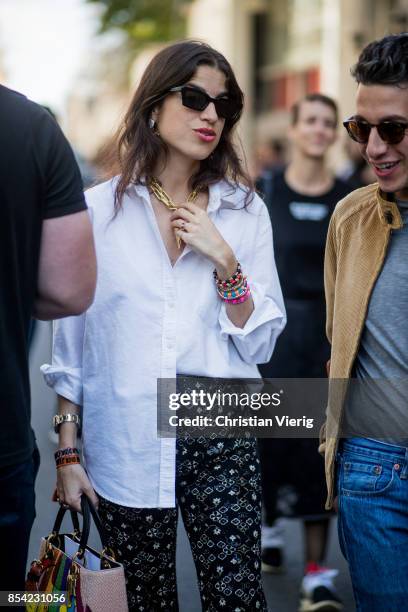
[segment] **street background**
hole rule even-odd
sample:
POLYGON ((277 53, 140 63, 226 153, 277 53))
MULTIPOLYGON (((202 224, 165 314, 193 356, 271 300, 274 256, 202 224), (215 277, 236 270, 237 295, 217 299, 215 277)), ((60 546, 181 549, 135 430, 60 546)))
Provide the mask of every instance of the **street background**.
MULTIPOLYGON (((231 63, 245 95, 245 109, 239 129, 239 138, 252 175, 256 178, 268 165, 285 163, 289 156, 287 136, 291 105, 305 94, 319 91, 338 100, 341 119, 354 112, 355 84, 349 72, 362 48, 371 40, 408 29, 408 0, 240 0, 106 0, 0 0, 0 82, 51 108, 75 150, 87 187, 105 175, 102 152, 123 115, 147 63, 167 42, 185 37, 206 41, 225 55, 231 63)), ((50 360, 51 324, 39 323, 31 357, 33 427, 36 432, 42 459, 37 485, 37 516, 32 533, 29 558, 37 556, 39 540, 51 530, 58 506, 50 501, 55 479, 54 446, 48 437, 55 408, 55 397, 42 380, 38 366, 50 360)), ((287 573, 281 576, 264 575, 264 584, 271 610, 289 612, 297 609, 299 585, 302 574, 302 538, 300 521, 285 521, 287 573)), ((178 553, 181 612, 198 612, 200 608, 193 564, 184 532, 181 526, 178 553)), ((354 608, 347 566, 339 551, 335 522, 333 520, 328 565, 339 568, 340 574, 336 582, 347 612, 352 612, 354 608)), ((345 148, 346 137, 342 132, 330 156, 333 170, 350 172, 356 163, 355 153, 345 148)))
MULTIPOLYGON (((0 82, 21 91, 36 101, 54 108, 70 142, 79 153, 97 166, 101 164, 101 150, 117 127, 147 64, 155 53, 167 42, 185 37, 203 40, 222 52, 230 62, 245 96, 245 107, 239 128, 239 135, 250 169, 255 176, 261 168, 260 148, 278 143, 285 157, 291 105, 305 94, 318 91, 333 97, 339 105, 341 119, 353 114, 356 85, 349 71, 363 47, 370 41, 389 34, 408 30, 408 0, 149 0, 17 0, 0 0, 0 82)), ((347 163, 350 152, 345 150, 346 136, 343 129, 331 156, 332 166, 339 171, 347 163)))
MULTIPOLYGON (((31 534, 29 554, 29 562, 37 557, 40 539, 51 531, 58 508, 56 503, 51 502, 51 497, 55 483, 56 472, 53 454, 56 448, 49 438, 52 416, 55 412, 55 393, 47 387, 40 372, 40 366, 50 360, 52 324, 39 322, 31 355, 30 369, 32 385, 32 420, 41 456, 41 464, 36 484, 36 502, 37 516, 31 534)), ((297 611, 299 586, 303 569, 302 538, 301 522, 297 520, 283 520, 287 546, 285 550, 287 572, 279 576, 264 574, 264 587, 271 612, 293 612, 297 611)), ((180 612, 200 612, 201 608, 196 581, 194 565, 186 535, 180 521, 179 528, 177 554, 177 566, 180 607, 180 612)), ((344 603, 344 612, 353 612, 355 609, 347 566, 339 550, 335 521, 333 519, 328 559, 328 564, 341 570, 335 584, 344 603)), ((92 545, 99 549, 98 538, 94 531, 92 535, 92 545)), ((68 532, 70 529, 69 515, 63 520, 68 532)))

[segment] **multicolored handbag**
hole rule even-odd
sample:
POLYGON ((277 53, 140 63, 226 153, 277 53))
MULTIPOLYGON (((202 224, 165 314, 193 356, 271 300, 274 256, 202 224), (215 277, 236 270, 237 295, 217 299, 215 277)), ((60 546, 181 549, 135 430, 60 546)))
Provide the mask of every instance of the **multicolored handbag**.
POLYGON ((84 494, 81 499, 83 522, 82 532, 80 531, 77 513, 70 511, 74 529, 72 533, 59 534, 66 508, 61 507, 57 515, 51 534, 41 540, 39 559, 32 561, 26 582, 26 591, 42 593, 41 601, 25 605, 28 612, 128 612, 124 570, 123 565, 115 561, 113 551, 106 546, 106 535, 96 509, 84 494), (104 549, 99 553, 88 545, 91 515, 96 526, 104 549), (66 592, 65 604, 57 597, 66 592), (55 598, 51 601, 51 593, 55 598), (47 599, 46 594, 50 594, 47 599))

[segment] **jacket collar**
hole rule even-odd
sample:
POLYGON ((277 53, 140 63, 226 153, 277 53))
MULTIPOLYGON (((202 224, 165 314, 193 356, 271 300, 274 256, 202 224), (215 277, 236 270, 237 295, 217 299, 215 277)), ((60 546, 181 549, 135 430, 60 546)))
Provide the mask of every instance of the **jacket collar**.
POLYGON ((377 187, 376 195, 378 211, 382 222, 384 225, 388 225, 392 229, 399 229, 403 227, 402 219, 397 205, 393 198, 393 194, 387 194, 381 191, 379 187, 377 187))

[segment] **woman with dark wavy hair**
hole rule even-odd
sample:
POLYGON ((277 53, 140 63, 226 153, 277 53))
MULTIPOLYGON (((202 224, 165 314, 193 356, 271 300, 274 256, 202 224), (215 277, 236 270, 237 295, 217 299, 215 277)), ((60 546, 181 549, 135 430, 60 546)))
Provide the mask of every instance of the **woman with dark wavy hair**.
POLYGON ((85 492, 98 506, 112 546, 125 566, 130 610, 178 610, 175 565, 177 515, 180 508, 194 558, 204 611, 232 610, 241 611, 266 610, 260 571, 260 476, 256 442, 254 438, 157 437, 157 380, 163 378, 174 379, 178 376, 216 378, 259 378, 256 363, 268 361, 286 320, 273 254, 271 227, 266 209, 243 170, 232 141, 233 129, 242 114, 243 96, 228 61, 208 45, 190 40, 169 46, 157 54, 145 71, 119 132, 117 153, 120 175, 86 192, 92 215, 98 259, 99 280, 94 304, 83 316, 61 320, 54 326, 53 365, 42 366, 47 382, 58 392, 60 416, 57 491, 59 502, 78 509, 81 492, 85 492), (80 464, 76 441, 76 414, 83 408, 83 449, 86 471, 80 464))

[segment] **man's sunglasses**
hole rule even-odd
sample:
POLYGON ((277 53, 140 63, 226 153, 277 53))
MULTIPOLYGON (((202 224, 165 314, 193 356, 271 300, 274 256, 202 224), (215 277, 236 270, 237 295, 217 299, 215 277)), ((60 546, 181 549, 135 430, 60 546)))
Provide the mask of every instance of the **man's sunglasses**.
POLYGON ((343 124, 351 138, 361 144, 367 144, 369 139, 371 128, 376 127, 380 138, 386 143, 392 145, 399 144, 403 139, 408 128, 408 123, 397 121, 383 121, 377 124, 371 124, 365 121, 351 118, 351 119, 344 121, 343 124))
POLYGON ((218 117, 229 120, 237 118, 242 109, 242 104, 240 100, 236 98, 226 97, 214 98, 210 96, 205 92, 192 86, 185 85, 171 88, 169 92, 181 92, 182 104, 186 107, 198 111, 202 111, 212 102, 214 104, 218 117))

